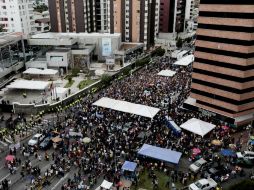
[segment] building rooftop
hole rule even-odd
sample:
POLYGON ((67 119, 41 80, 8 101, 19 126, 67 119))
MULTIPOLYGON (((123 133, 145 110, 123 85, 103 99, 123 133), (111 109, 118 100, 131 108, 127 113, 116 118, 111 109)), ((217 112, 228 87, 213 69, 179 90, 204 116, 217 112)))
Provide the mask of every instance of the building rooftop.
POLYGON ((50 18, 39 18, 41 19, 36 19, 35 22, 38 23, 49 23, 50 22, 50 18))
POLYGON ((14 33, 0 33, 0 47, 3 46, 13 43, 14 43, 22 39, 22 37, 23 33, 19 33, 18 32, 14 33))
POLYGON ((59 33, 50 32, 46 33, 41 33, 30 36, 31 39, 57 39, 66 38, 83 37, 120 37, 121 35, 120 33, 116 33, 112 34, 108 33, 59 33))

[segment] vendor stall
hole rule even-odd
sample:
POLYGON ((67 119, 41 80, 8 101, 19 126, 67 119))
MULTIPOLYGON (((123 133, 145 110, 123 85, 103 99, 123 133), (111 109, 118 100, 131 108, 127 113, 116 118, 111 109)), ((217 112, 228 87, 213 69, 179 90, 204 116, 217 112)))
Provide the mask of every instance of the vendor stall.
POLYGON ((136 173, 137 163, 128 161, 125 161, 121 168, 123 176, 127 178, 128 179, 133 180, 136 175, 136 173))

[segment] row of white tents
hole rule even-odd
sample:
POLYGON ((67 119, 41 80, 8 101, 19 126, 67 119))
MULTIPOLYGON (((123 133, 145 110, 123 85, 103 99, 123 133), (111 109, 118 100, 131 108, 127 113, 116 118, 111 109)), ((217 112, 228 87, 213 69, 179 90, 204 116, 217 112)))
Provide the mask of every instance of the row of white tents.
MULTIPOLYGON (((160 110, 159 108, 152 107, 144 105, 131 103, 126 101, 112 99, 107 97, 104 97, 100 99, 93 103, 93 105, 110 109, 114 110, 128 113, 150 118, 152 119, 160 110)), ((200 120, 196 118, 193 118, 179 126, 181 127, 181 128, 201 136, 203 137, 212 130, 216 127, 216 126, 210 123, 200 120)))

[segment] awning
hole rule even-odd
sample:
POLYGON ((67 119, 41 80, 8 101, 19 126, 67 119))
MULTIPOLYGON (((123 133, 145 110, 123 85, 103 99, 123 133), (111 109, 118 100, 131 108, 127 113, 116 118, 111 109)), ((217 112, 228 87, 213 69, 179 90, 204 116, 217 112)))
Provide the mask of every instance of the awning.
POLYGON ((55 75, 59 72, 57 70, 51 69, 44 69, 44 70, 36 68, 30 68, 23 72, 25 74, 42 75, 55 75))
POLYGON ((44 90, 48 87, 50 83, 49 82, 41 81, 25 80, 15 80, 15 81, 11 83, 11 84, 6 87, 9 89, 19 89, 36 90, 44 90))
POLYGON ((199 135, 203 137, 204 136, 208 133, 217 126, 215 126, 215 125, 198 119, 194 118, 191 119, 182 124, 180 127, 191 132, 199 135))
POLYGON ((131 103, 126 101, 117 100, 105 97, 104 97, 93 103, 93 105, 97 106, 111 109, 123 112, 125 112, 142 116, 150 118, 152 118, 161 110, 157 108, 144 105, 131 103))
POLYGON ((178 164, 182 154, 181 152, 174 151, 169 149, 163 148, 158 147, 146 144, 144 144, 138 152, 139 155, 141 155, 149 157, 160 160, 171 163, 176 164, 178 164))
POLYGON ((106 180, 104 180, 100 186, 101 187, 105 189, 110 189, 113 185, 113 183, 109 182, 106 180))
POLYGON ((229 149, 223 149, 219 152, 224 156, 231 157, 235 157, 236 155, 236 154, 233 150, 229 149))
POLYGON ((131 172, 135 171, 136 167, 137 167, 137 163, 128 161, 125 161, 121 169, 124 171, 131 171, 131 172))
POLYGON ((52 141, 55 143, 61 142, 62 140, 63 139, 59 137, 56 137, 52 138, 52 141))
POLYGON ((168 77, 172 77, 177 73, 175 71, 169 70, 163 70, 159 72, 158 75, 168 77))
POLYGON ((194 55, 189 55, 187 56, 186 56, 179 60, 174 63, 174 65, 187 66, 193 62, 194 62, 194 55))

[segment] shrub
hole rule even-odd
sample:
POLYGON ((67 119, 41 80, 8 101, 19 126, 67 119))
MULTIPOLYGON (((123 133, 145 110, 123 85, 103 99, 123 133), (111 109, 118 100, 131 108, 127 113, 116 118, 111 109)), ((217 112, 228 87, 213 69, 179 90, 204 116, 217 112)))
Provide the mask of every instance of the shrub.
POLYGON ((150 62, 150 58, 148 58, 150 57, 146 58, 136 61, 136 66, 141 67, 145 66, 147 64, 150 62))
POLYGON ((183 40, 180 38, 178 38, 177 41, 176 46, 179 48, 181 48, 183 44, 183 40))
POLYGON ((69 76, 68 78, 68 82, 71 83, 72 81, 72 76, 69 76))
POLYGON ((158 48, 153 52, 152 56, 163 56, 165 53, 165 49, 164 49, 160 47, 158 48))
POLYGON ((131 67, 125 67, 122 72, 124 76, 125 75, 128 75, 130 73, 131 67))
POLYGON ((71 73, 72 77, 77 77, 79 72, 81 71, 77 68, 73 68, 72 71, 72 75, 71 73))
POLYGON ((102 84, 107 85, 109 85, 111 80, 112 80, 112 76, 111 76, 107 74, 103 74, 101 78, 102 84))

